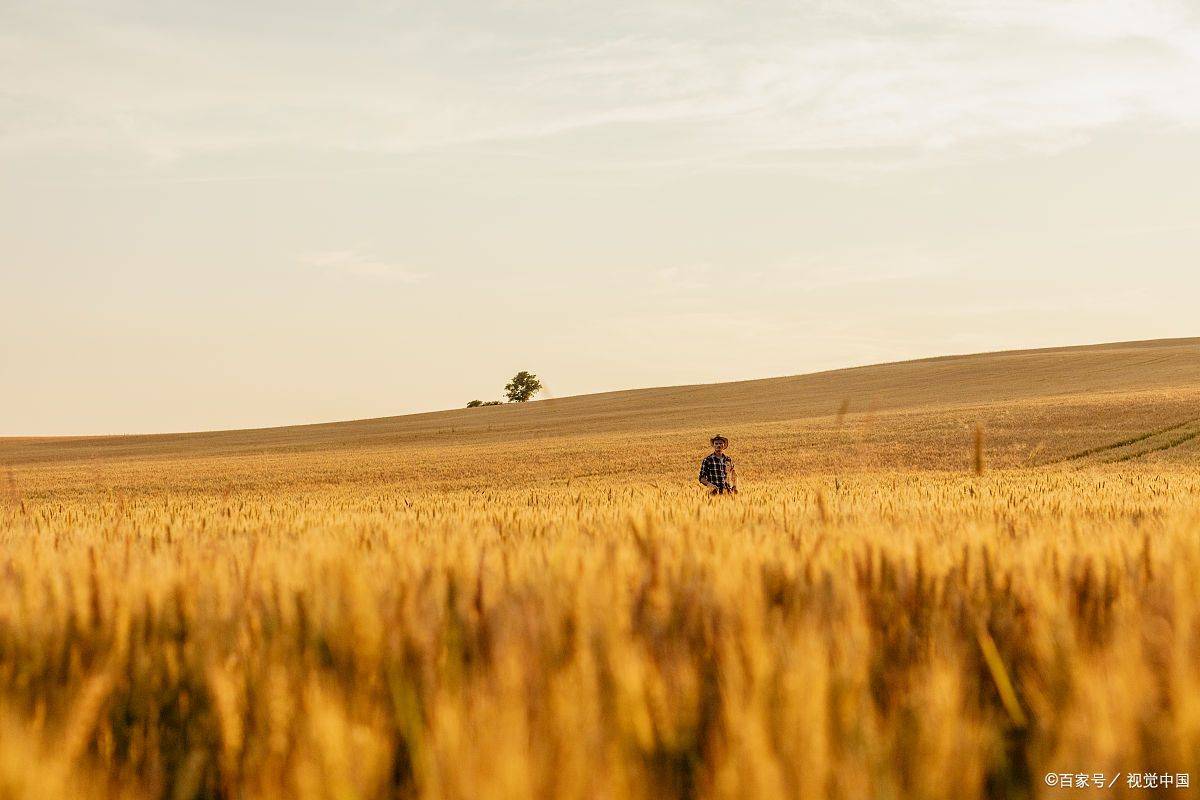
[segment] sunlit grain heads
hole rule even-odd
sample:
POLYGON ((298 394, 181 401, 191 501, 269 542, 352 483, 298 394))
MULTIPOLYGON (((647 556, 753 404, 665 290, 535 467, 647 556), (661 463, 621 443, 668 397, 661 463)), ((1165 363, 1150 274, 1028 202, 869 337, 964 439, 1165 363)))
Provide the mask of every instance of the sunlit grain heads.
POLYGON ((322 481, 319 463, 290 483, 216 490, 195 472, 178 489, 127 490, 122 506, 93 492, 26 492, 30 514, 5 516, 0 567, 0 776, 29 796, 216 796, 258 798, 719 797, 964 797, 1029 795, 1038 773, 1084 763, 1115 771, 1134 757, 1159 770, 1187 771, 1200 728, 1194 576, 1200 565, 1200 518, 1188 499, 1200 495, 1200 478, 1186 470, 962 470, 962 446, 943 472, 860 470, 763 478, 735 504, 709 503, 689 485, 590 482, 456 491, 407 484, 405 503, 380 468, 348 483, 322 481), (37 758, 39 773, 19 766, 37 758))

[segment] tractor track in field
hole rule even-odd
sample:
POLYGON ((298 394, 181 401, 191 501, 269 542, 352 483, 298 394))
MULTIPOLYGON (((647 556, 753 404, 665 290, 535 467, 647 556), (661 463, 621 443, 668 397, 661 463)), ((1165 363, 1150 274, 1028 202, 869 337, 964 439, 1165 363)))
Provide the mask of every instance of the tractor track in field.
POLYGON ((1075 462, 1116 463, 1125 462, 1151 454, 1176 448, 1200 437, 1200 417, 1196 417, 1164 427, 1145 432, 1119 441, 1086 449, 1057 460, 1050 463, 1063 464, 1075 462))

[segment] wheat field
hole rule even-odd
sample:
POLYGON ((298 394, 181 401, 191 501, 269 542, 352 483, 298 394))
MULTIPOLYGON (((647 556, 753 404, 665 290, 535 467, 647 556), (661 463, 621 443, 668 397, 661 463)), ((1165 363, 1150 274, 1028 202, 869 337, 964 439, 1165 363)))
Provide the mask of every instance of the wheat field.
POLYGON ((0 440, 0 798, 1011 798, 1072 796, 1044 782, 1045 773, 1122 776, 1111 788, 1074 791, 1102 797, 1186 796, 1190 789, 1130 789, 1128 773, 1200 774, 1200 340, 1169 340, 931 360, 753 382, 647 390, 321 426, 160 436, 0 440), (733 498, 707 498, 694 481, 709 435, 729 435, 744 491, 733 498))

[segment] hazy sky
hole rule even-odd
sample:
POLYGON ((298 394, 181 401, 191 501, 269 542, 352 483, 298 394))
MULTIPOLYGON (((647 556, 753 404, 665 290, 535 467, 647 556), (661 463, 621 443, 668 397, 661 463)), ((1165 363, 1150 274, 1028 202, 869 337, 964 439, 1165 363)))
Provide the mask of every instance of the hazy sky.
POLYGON ((1198 334, 1200 279, 1200 5, 1193 0, 846 0, 842 2, 468 2, 58 2, 0 0, 0 434, 136 432, 254 426, 390 415, 500 397, 502 383, 520 368, 538 372, 555 396, 611 389, 761 377, 946 353, 1198 334))

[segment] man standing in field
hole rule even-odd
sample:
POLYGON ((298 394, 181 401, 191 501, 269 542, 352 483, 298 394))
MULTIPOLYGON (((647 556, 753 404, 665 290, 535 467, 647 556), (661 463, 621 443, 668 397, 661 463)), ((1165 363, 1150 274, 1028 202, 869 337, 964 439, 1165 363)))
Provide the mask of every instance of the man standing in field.
POLYGON ((725 437, 717 434, 710 441, 714 451, 704 458, 701 464, 699 475, 699 482, 703 485, 710 488, 712 495, 737 493, 737 484, 736 473, 732 459, 723 453, 730 441, 725 437))

